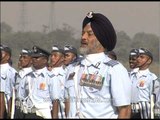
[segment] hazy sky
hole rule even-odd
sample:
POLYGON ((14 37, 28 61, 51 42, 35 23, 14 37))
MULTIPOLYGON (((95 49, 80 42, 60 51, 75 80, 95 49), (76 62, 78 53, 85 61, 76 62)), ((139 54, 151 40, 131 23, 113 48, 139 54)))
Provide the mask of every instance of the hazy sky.
MULTIPOLYGON (((108 17, 111 21, 116 30, 119 31, 123 30, 124 31, 132 38, 135 33, 140 32, 151 33, 155 34, 159 36, 160 34, 160 2, 97 2, 79 2, 81 1, 75 2, 71 2, 67 1, 69 2, 54 2, 54 13, 53 11, 54 16, 53 17, 55 21, 54 24, 57 27, 61 28, 64 23, 65 23, 73 27, 77 32, 78 30, 81 35, 81 27, 82 21, 86 15, 89 11, 99 12, 102 13, 108 17)), ((43 29, 42 25, 49 25, 50 13, 50 2, 26 2, 26 17, 27 23, 28 23, 26 28, 29 30, 36 31, 36 30, 40 31, 44 30, 43 29)), ((14 31, 16 31, 20 29, 20 24, 19 26, 20 21, 22 8, 20 7, 21 3, 22 2, 1 2, 1 22, 4 21, 13 27, 14 31)))

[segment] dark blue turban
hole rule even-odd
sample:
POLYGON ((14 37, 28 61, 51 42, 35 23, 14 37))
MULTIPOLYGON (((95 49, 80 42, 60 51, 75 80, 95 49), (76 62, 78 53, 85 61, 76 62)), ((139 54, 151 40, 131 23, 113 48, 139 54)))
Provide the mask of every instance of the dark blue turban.
POLYGON ((83 29, 88 23, 91 23, 91 27, 95 35, 104 48, 105 48, 109 51, 112 51, 114 48, 116 44, 117 38, 115 30, 112 24, 109 19, 105 16, 99 13, 97 13, 89 12, 85 18, 84 17, 83 23, 83 27, 82 25, 83 29))

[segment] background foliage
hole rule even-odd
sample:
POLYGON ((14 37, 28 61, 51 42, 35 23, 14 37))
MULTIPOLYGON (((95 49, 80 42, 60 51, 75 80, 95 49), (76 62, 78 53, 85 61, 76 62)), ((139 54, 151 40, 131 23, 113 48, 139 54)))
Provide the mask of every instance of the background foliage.
MULTIPOLYGON (((1 30, 1 44, 5 44, 12 48, 12 55, 13 65, 17 70, 17 66, 19 54, 22 48, 27 48, 31 49, 33 45, 37 45, 49 51, 51 51, 51 47, 55 44, 59 45, 62 47, 67 44, 75 46, 78 50, 80 43, 80 35, 79 38, 74 37, 75 33, 74 34, 75 29, 70 26, 66 24, 65 23, 61 29, 57 29, 53 31, 48 33, 44 31, 42 32, 35 32, 31 31, 23 32, 15 32, 13 31, 11 26, 4 22, 0 22, 1 30)), ((153 34, 143 33, 144 32, 135 34, 133 38, 131 38, 123 31, 118 31, 117 34, 117 42, 116 46, 114 50, 116 53, 119 61, 129 70, 128 65, 128 59, 129 53, 132 48, 138 48, 143 47, 149 49, 152 53, 154 58, 154 62, 151 64, 150 69, 153 72, 158 76, 160 75, 159 68, 159 58, 160 54, 159 53, 159 45, 160 37, 153 34)))

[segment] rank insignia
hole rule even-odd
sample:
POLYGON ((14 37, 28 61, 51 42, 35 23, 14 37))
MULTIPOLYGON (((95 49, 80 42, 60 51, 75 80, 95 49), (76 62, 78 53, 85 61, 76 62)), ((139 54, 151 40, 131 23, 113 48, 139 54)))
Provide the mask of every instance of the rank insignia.
POLYGON ((1 76, 2 79, 5 80, 6 80, 7 77, 5 76, 6 77, 1 76))
POLYGON ((73 80, 73 78, 75 74, 75 72, 74 72, 70 74, 69 75, 68 80, 73 80))

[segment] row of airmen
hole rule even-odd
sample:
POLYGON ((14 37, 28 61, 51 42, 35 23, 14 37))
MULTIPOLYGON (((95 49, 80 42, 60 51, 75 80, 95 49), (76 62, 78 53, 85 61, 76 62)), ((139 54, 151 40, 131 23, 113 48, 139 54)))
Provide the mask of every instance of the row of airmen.
POLYGON ((5 106, 1 106, 1 110, 6 110, 0 113, 4 113, 2 116, 14 118, 50 118, 65 117, 64 112, 64 88, 67 71, 69 70, 70 65, 76 62, 82 56, 78 56, 76 48, 70 45, 66 45, 63 49, 56 45, 53 46, 51 53, 37 46, 33 46, 33 49, 31 50, 25 48, 21 51, 18 64, 19 71, 18 72, 12 67, 10 63, 11 59, 11 49, 5 45, 0 45, 1 53, 1 92, 5 93, 0 97, 5 100, 5 104, 2 103, 1 105, 7 105, 5 106), (56 113, 59 111, 58 117, 56 113), (58 104, 61 107, 57 108, 58 104), (9 99, 12 97, 14 99, 9 99))
MULTIPOLYGON (((18 66, 19 70, 18 73, 9 63, 11 55, 11 49, 7 46, 1 44, 1 92, 5 90, 4 98, 6 106, 0 106, 6 108, 5 115, 3 116, 7 117, 6 114, 12 118, 60 118, 72 117, 76 110, 76 107, 73 107, 74 105, 70 105, 70 108, 65 98, 71 97, 74 104, 75 96, 73 85, 73 81, 67 81, 66 83, 66 78, 71 79, 72 75, 67 75, 67 72, 72 70, 79 60, 83 58, 78 56, 76 48, 72 46, 65 46, 63 50, 58 45, 53 45, 51 53, 37 46, 33 46, 33 50, 26 49, 22 49, 19 58, 18 66), (66 114, 67 108, 71 110, 68 115, 66 114), (10 99, 11 96, 14 99, 10 99), (51 112, 49 111, 54 110, 51 112), (12 81, 12 83, 9 82, 12 81)), ((158 102, 160 98, 159 99, 158 93, 160 93, 157 89, 159 87, 156 75, 149 71, 149 66, 152 62, 153 58, 152 54, 146 49, 141 48, 139 49, 131 49, 129 56, 129 63, 131 70, 129 74, 133 84, 132 89, 132 118, 148 118, 151 112, 151 102, 155 103, 154 108, 159 108, 160 106, 158 102), (151 100, 150 93, 151 89, 146 90, 147 86, 150 86, 152 82, 150 81, 145 82, 148 78, 149 76, 149 80, 154 80, 154 88, 153 92, 154 98, 152 102, 151 100), (148 60, 144 62, 140 62, 142 58, 146 59, 148 60), (137 102, 141 106, 137 105, 137 102), (136 86, 138 82, 138 87, 136 86)), ((116 60, 117 58, 116 54, 112 51, 107 53, 109 57, 116 60)))

